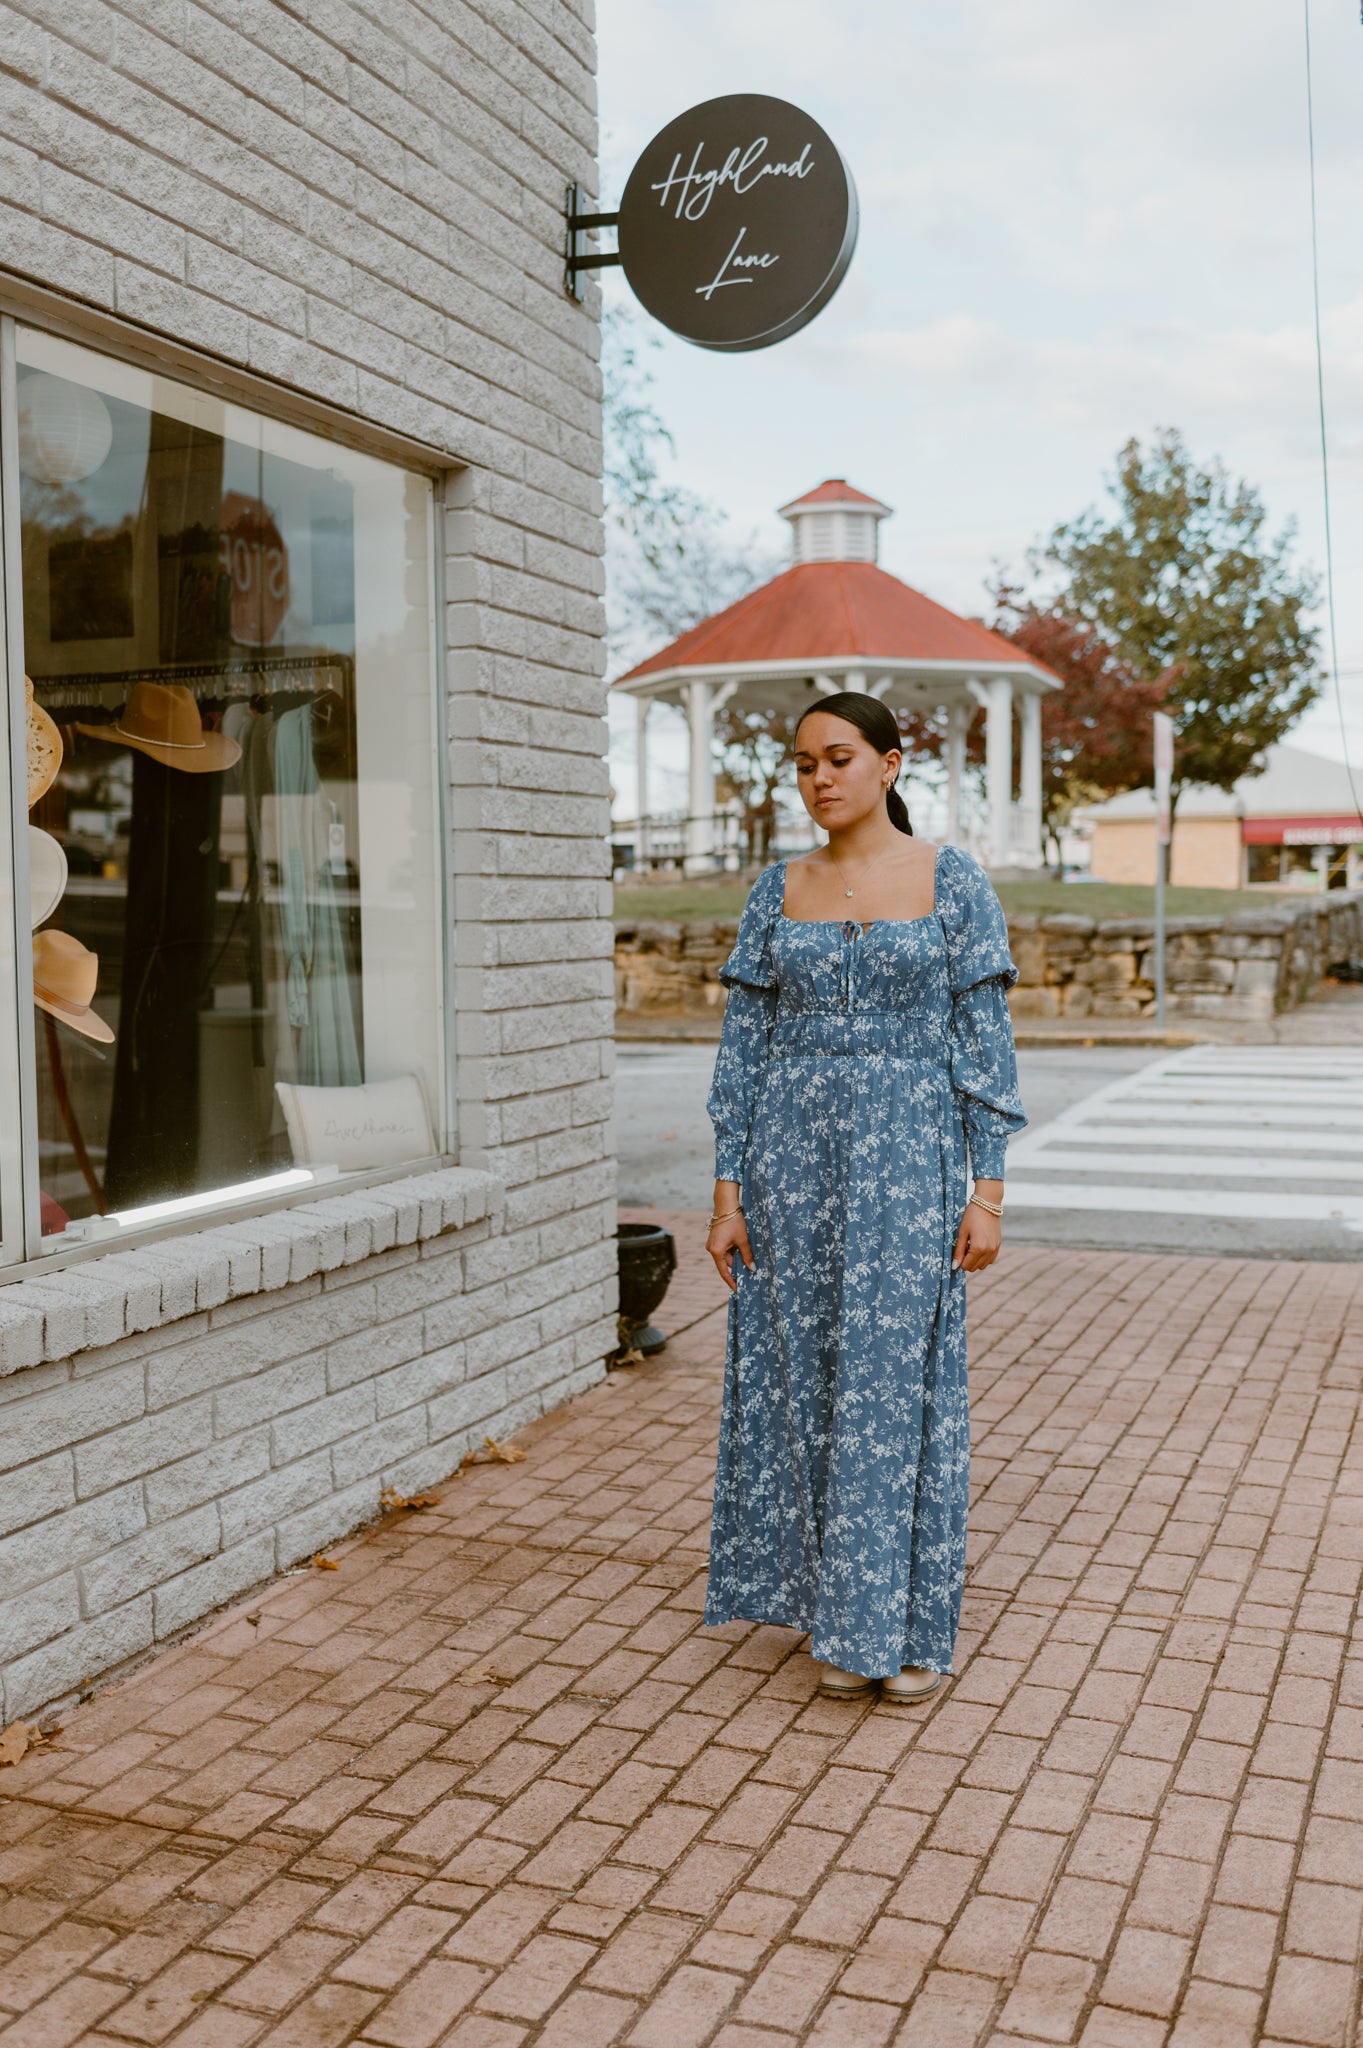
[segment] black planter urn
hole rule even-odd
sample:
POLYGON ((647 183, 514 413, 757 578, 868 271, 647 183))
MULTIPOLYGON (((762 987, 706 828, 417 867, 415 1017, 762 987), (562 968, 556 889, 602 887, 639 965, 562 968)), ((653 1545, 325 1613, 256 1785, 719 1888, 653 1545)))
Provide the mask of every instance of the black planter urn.
POLYGON ((675 1240, 669 1231, 646 1223, 628 1222, 617 1225, 619 1285, 619 1314, 634 1347, 648 1357, 663 1349, 667 1338, 651 1324, 651 1316, 663 1300, 677 1263, 675 1240))

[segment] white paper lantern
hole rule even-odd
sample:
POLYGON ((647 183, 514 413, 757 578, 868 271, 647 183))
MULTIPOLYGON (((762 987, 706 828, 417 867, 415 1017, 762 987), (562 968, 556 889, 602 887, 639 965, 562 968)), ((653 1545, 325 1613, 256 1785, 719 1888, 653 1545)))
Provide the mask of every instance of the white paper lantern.
POLYGON ((98 471, 110 452, 114 425, 104 399, 95 391, 45 372, 28 376, 20 386, 18 408, 19 457, 21 469, 36 480, 52 484, 75 483, 98 471))

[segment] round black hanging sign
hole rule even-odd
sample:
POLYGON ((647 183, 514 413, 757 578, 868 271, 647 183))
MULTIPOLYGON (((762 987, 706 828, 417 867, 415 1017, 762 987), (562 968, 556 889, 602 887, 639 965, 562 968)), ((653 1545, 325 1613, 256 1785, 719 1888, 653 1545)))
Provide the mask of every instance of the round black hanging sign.
POLYGON ((763 95, 739 94, 712 99, 678 116, 647 145, 630 174, 619 210, 619 254, 629 285, 646 309, 673 332, 702 347, 737 352, 769 346, 803 328, 831 298, 846 272, 856 242, 858 211, 852 173, 828 135, 811 117, 787 102, 763 95))

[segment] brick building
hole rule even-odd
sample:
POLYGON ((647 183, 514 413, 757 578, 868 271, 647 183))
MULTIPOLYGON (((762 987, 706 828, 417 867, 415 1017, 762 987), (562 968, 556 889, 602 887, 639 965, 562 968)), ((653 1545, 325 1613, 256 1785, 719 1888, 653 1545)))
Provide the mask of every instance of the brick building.
POLYGON ((382 1488, 419 1486, 598 1376, 614 1329, 613 1167, 608 1157, 610 1001, 596 305, 563 292, 563 197, 569 179, 596 189, 591 0, 314 5, 17 0, 0 32, 0 471, 11 798, 0 842, 0 1015, 0 1724, 128 1660, 375 1513, 382 1488))

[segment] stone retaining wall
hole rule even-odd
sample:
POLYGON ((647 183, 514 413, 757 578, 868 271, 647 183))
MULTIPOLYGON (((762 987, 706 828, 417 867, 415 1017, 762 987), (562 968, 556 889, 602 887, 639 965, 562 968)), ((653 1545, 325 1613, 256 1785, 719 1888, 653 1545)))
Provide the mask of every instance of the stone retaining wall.
MULTIPOLYGON (((1338 892, 1303 904, 1241 911, 1226 917, 1169 918, 1166 949, 1167 1013, 1174 1018, 1204 1017, 1249 1022, 1265 1020, 1306 997, 1334 963, 1363 957, 1363 895, 1338 892)), ((1016 1018, 1140 1018, 1154 1013, 1153 921, 1133 918, 1096 919, 1076 914, 1009 917, 1010 946, 1021 976, 1010 1000, 1016 1018)), ((630 1016, 713 1017, 722 1011, 724 991, 716 976, 737 934, 735 919, 681 923, 625 918, 616 922, 615 959, 618 1010, 630 1016)))

